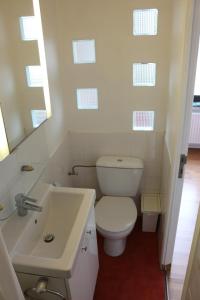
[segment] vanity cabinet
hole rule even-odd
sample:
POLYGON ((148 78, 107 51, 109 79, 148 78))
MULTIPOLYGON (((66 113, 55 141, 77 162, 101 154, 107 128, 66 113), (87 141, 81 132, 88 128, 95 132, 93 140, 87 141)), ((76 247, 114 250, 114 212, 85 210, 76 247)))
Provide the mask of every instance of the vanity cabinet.
MULTIPOLYGON (((94 207, 92 207, 88 219, 87 223, 84 230, 74 263, 71 272, 71 277, 67 278, 58 278, 41 274, 35 274, 21 273, 17 272, 18 278, 23 291, 31 287, 35 287, 39 278, 44 277, 48 278, 48 284, 47 288, 54 291, 58 292, 64 296, 66 300, 92 300, 93 298, 96 283, 98 272, 99 265, 96 232, 95 218, 94 211, 94 207)), ((62 299, 61 297, 49 294, 50 293, 45 293, 38 296, 38 294, 36 299, 47 300, 53 300, 62 299)), ((31 300, 35 299, 34 297, 29 299, 31 300)))
MULTIPOLYGON (((71 300, 69 293, 68 288, 66 284, 65 279, 59 278, 48 277, 48 289, 59 293, 64 296, 66 300, 71 300)), ((23 273, 17 273, 17 276, 20 284, 23 291, 24 292, 28 289, 36 286, 37 283, 40 278, 44 276, 40 275, 35 275, 23 273)), ((24 299, 31 300, 55 300, 62 299, 60 297, 46 293, 38 295, 34 292, 30 292, 28 296, 31 296, 24 299)))
POLYGON ((74 268, 71 279, 69 278, 68 282, 72 300, 92 300, 93 298, 99 266, 98 258, 98 254, 96 232, 96 227, 95 222, 94 209, 92 209, 89 218, 84 234, 74 268))

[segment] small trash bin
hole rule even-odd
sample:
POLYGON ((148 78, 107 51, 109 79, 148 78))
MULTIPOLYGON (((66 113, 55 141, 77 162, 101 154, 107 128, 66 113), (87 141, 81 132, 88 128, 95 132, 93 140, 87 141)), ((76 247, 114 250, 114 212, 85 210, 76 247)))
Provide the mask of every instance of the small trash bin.
POLYGON ((155 232, 157 227, 157 225, 158 217, 161 211, 160 204, 160 194, 158 193, 143 193, 141 198, 141 202, 142 222, 142 231, 145 232, 155 232))

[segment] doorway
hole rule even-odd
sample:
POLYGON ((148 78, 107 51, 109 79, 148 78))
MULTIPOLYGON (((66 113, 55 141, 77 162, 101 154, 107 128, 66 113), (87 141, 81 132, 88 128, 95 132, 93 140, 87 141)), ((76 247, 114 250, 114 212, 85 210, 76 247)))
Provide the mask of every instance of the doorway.
POLYGON ((184 179, 180 210, 179 216, 176 236, 171 268, 169 276, 169 290, 170 300, 180 300, 181 296, 188 263, 194 233, 198 211, 200 199, 200 184, 199 186, 200 178, 200 148, 189 148, 188 153, 188 161, 185 170, 185 175, 184 179))
POLYGON ((190 252, 192 244, 198 212, 200 200, 200 184, 199 186, 200 178, 200 44, 198 50, 198 55, 196 67, 194 94, 192 105, 192 112, 190 124, 189 143, 188 150, 187 163, 185 169, 179 215, 173 254, 171 267, 169 275, 169 288, 170 300, 180 300, 183 288, 184 280, 186 275, 190 252))

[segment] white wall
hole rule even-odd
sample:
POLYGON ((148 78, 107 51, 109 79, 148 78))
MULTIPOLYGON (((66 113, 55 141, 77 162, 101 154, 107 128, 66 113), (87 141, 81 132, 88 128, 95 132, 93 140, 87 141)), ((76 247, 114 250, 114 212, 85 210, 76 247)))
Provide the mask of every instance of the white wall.
POLYGON ((100 1, 87 0, 83 2, 76 0, 60 1, 57 4, 57 9, 54 16, 58 18, 59 24, 59 39, 61 47, 63 85, 69 123, 69 130, 75 131, 94 132, 131 132, 132 124, 132 110, 156 110, 156 115, 155 130, 159 132, 163 132, 165 128, 165 122, 168 82, 169 50, 169 42, 171 14, 171 0, 161 1, 156 0, 150 1, 133 0, 133 1, 126 0, 122 2, 113 0, 109 1, 104 0, 100 1), (132 10, 138 8, 151 8, 149 7, 158 8, 159 12, 158 23, 158 35, 138 37, 132 35, 132 10), (145 61, 157 62, 157 82, 156 87, 132 87, 132 63, 145 61), (75 39, 95 39, 96 45, 96 64, 81 64, 77 65, 73 64, 72 42, 75 39), (99 111, 78 111, 76 105, 76 87, 96 87, 99 91, 99 111))
MULTIPOLYGON (((127 0, 122 3, 114 1, 104 2, 87 0, 84 5, 79 1, 66 1, 62 0, 58 2, 51 0, 47 1, 40 1, 46 49, 49 80, 53 117, 49 120, 39 129, 40 137, 35 133, 35 143, 38 153, 44 151, 46 161, 62 142, 68 128, 70 132, 69 141, 70 145, 71 163, 79 162, 94 161, 101 155, 107 154, 114 155, 127 155, 140 157, 145 161, 145 166, 142 189, 146 191, 159 191, 162 159, 161 157, 165 124, 165 115, 168 92, 168 75, 171 5, 171 1, 160 2, 156 0, 148 2, 135 0, 131 3, 127 0), (159 9, 158 28, 158 35, 151 37, 132 37, 132 12, 134 8, 148 8, 155 7, 159 9), (157 62, 157 86, 152 88, 146 87, 140 88, 132 86, 132 62, 153 61, 157 62), (74 65, 72 57, 72 39, 94 38, 96 42, 96 51, 97 63, 93 65, 74 65), (78 111, 76 107, 75 91, 76 87, 92 87, 99 88, 99 111, 78 111), (131 131, 132 123, 132 110, 156 110, 155 132, 135 132, 131 131), (46 144, 44 149, 41 142, 46 144)), ((87 170, 87 176, 81 174, 72 180, 75 186, 97 187, 94 170, 87 170)), ((3 164, 10 174, 8 166, 15 159, 12 155, 3 164)), ((14 178, 19 172, 19 165, 23 159, 19 153, 18 157, 19 164, 15 166, 17 173, 13 173, 14 178)), ((26 141, 20 148, 27 152, 26 141)), ((34 162, 30 154, 27 158, 27 162, 34 162)), ((9 182, 9 174, 8 180, 4 182, 4 188, 9 182)), ((32 141, 33 135, 28 140, 32 141)))
MULTIPOLYGON (((142 158, 144 161, 144 168, 145 170, 141 186, 141 190, 149 192, 158 192, 160 189, 160 177, 162 158, 163 134, 157 132, 145 133, 136 133, 133 135, 130 133, 122 133, 118 132, 112 133, 85 133, 71 132, 69 136, 70 138, 71 159, 74 164, 83 162, 92 163, 94 164, 99 156, 105 155, 133 156, 142 158)), ((79 176, 72 176, 74 186, 89 187, 94 187, 98 189, 97 198, 100 195, 97 181, 95 168, 78 168, 79 176)), ((139 209, 139 202, 138 207, 139 209)))
MULTIPOLYGON (((62 83, 70 135, 71 154, 73 163, 78 162, 94 161, 101 155, 107 154, 116 155, 128 155, 141 157, 145 163, 144 178, 142 186, 145 191, 156 191, 160 189, 161 154, 165 127, 166 107, 168 99, 168 82, 169 50, 171 15, 171 0, 165 1, 143 1, 139 0, 127 1, 97 1, 87 0, 83 2, 76 0, 60 1, 55 4, 54 16, 58 24, 58 37, 60 45, 60 56, 62 60, 62 83), (132 35, 132 11, 136 8, 152 8, 159 9, 158 26, 158 36, 137 37, 132 35), (132 87, 132 63, 143 61, 157 62, 157 82, 156 87, 132 87), (96 64, 77 65, 73 64, 72 41, 77 39, 95 39, 96 47, 96 64), (76 89, 84 87, 97 87, 99 92, 99 111, 92 110, 78 111, 76 105, 76 89), (155 132, 132 132, 132 114, 133 110, 155 110, 155 132)), ((94 169, 79 172, 79 177, 73 178, 74 186, 88 186, 97 187, 94 169)))
POLYGON ((41 8, 42 12, 45 41, 45 46, 47 62, 52 108, 52 117, 47 121, 17 148, 13 153, 0 163, 0 202, 4 203, 5 209, 0 214, 0 218, 7 215, 13 209, 14 201, 14 195, 18 192, 28 192, 33 183, 34 183, 44 167, 47 167, 43 174, 42 179, 48 182, 58 181, 64 184, 69 185, 68 177, 65 171, 65 165, 68 170, 69 157, 67 150, 68 146, 67 133, 67 127, 62 90, 60 85, 59 56, 56 46, 57 42, 57 36, 55 30, 54 18, 52 18, 54 11, 53 0, 51 5, 45 1, 41 2, 41 8), (28 173, 23 173, 19 170, 23 164, 31 164, 35 167, 35 171, 28 173))

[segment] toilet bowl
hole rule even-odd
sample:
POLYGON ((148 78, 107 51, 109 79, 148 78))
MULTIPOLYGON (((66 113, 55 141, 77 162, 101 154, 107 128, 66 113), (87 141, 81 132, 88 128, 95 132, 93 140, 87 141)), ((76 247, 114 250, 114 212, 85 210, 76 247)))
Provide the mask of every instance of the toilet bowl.
POLYGON ((119 256, 125 251, 127 237, 133 229, 137 218, 137 210, 133 199, 138 191, 143 171, 143 162, 140 158, 128 157, 104 156, 98 159, 96 163, 97 176, 101 192, 104 196, 100 199, 95 208, 97 230, 104 238, 104 249, 107 254, 111 256, 119 256))
POLYGON ((132 198, 128 197, 123 197, 103 196, 96 205, 95 209, 97 230, 104 238, 104 250, 108 255, 113 256, 117 256, 121 255, 124 251, 126 246, 126 241, 127 237, 133 229, 137 218, 137 210, 134 202, 132 198))

